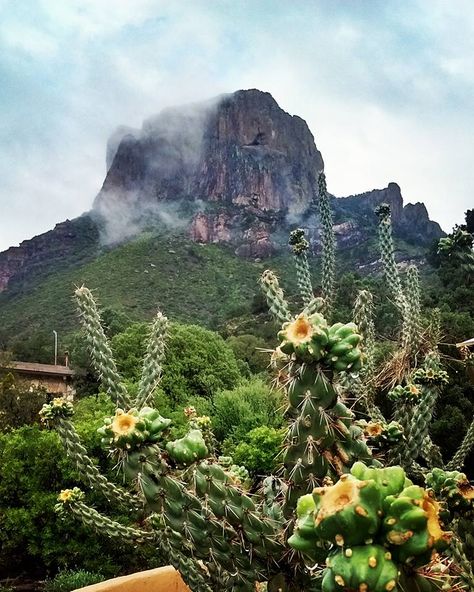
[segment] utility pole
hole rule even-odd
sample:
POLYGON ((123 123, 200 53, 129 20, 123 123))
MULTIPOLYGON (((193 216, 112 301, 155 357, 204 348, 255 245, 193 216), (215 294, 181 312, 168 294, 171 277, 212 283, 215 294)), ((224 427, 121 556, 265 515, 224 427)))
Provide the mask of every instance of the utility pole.
POLYGON ((54 341, 55 345, 54 346, 54 365, 57 365, 58 344, 58 336, 57 331, 53 330, 54 337, 54 341))

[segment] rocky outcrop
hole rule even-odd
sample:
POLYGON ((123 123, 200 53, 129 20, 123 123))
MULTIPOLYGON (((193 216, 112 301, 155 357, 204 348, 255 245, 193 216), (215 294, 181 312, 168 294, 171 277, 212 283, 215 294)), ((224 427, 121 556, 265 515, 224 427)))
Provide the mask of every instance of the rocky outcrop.
MULTIPOLYGON (((257 258, 266 257, 286 246, 288 231, 296 226, 307 228, 313 250, 319 251, 319 222, 315 206, 317 177, 325 165, 305 120, 282 110, 270 94, 253 89, 239 91, 202 103, 166 109, 146 121, 140 130, 121 126, 111 137, 107 145, 107 175, 90 214, 58 225, 51 231, 0 254, 0 291, 12 286, 12 279, 28 281, 30 277, 48 273, 61 265, 69 265, 94 257, 99 243, 110 245, 128 239, 154 224, 167 224, 186 233, 195 242, 230 244, 240 256, 257 258)), ((359 247, 374 238, 376 224, 375 207, 384 201, 391 206, 395 235, 418 245, 427 245, 443 234, 439 225, 429 220, 425 206, 421 203, 404 205, 400 187, 391 182, 386 188, 332 200, 335 217, 335 232, 340 249, 359 247)), ((370 267, 372 260, 360 263, 370 267)))
POLYGON ((205 242, 230 242, 241 252, 268 253, 272 250, 270 236, 286 216, 294 217, 305 215, 314 199, 317 176, 323 168, 323 160, 306 123, 299 117, 290 115, 281 109, 271 95, 257 90, 248 90, 222 96, 205 103, 164 110, 157 116, 146 121, 141 131, 120 129, 115 133, 107 148, 108 161, 115 152, 102 188, 94 204, 95 211, 103 214, 105 222, 114 216, 114 203, 120 212, 125 204, 133 204, 137 220, 150 205, 178 199, 193 202, 199 201, 205 204, 190 222, 189 233, 194 240, 205 242), (250 243, 256 237, 256 244, 250 243))
POLYGON ((68 220, 56 225, 54 229, 31 239, 23 241, 18 247, 12 247, 0 254, 0 293, 10 284, 13 278, 19 286, 27 284, 32 280, 42 276, 47 275, 62 267, 68 267, 88 260, 94 257, 97 251, 99 236, 97 227, 91 216, 84 215, 73 220, 68 220))
POLYGON ((425 206, 421 203, 404 205, 400 187, 392 181, 385 189, 378 189, 352 196, 334 199, 333 206, 336 213, 336 219, 341 221, 351 220, 353 228, 357 228, 365 235, 377 222, 374 211, 376 207, 382 203, 390 204, 394 233, 399 237, 419 245, 427 246, 444 234, 438 223, 430 220, 425 206))

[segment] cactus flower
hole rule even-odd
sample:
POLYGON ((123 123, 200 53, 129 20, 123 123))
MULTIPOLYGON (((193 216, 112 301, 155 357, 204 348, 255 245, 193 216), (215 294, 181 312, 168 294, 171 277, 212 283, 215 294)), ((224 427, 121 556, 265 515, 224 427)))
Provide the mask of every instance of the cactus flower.
POLYGON ((304 316, 300 315, 296 320, 289 324, 286 331, 287 338, 295 345, 299 345, 306 342, 310 341, 313 334, 313 328, 310 323, 308 319, 304 316))
POLYGON ((133 432, 137 423, 139 419, 135 416, 130 413, 123 412, 122 410, 117 410, 117 413, 112 422, 112 430, 117 438, 121 436, 128 435, 133 432))
POLYGON ((73 497, 73 493, 74 493, 72 489, 64 489, 66 490, 62 490, 58 496, 58 500, 64 503, 68 501, 73 497))

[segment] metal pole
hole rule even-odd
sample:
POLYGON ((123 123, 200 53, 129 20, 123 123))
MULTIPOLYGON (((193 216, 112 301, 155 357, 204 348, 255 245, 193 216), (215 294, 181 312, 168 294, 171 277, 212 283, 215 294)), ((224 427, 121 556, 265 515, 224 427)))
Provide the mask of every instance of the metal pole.
POLYGON ((58 345, 58 335, 56 331, 54 329, 53 332, 55 340, 54 360, 54 365, 57 365, 57 361, 58 345))

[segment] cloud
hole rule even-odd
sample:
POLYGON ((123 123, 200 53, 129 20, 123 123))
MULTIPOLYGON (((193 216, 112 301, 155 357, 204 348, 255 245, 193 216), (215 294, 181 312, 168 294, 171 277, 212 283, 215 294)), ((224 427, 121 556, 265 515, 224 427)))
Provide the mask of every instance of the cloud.
POLYGON ((106 140, 118 125, 141 127, 142 121, 169 105, 202 100, 224 92, 255 87, 271 92, 283 108, 306 119, 324 156, 331 191, 338 195, 360 192, 395 181, 400 184, 406 201, 424 200, 431 215, 448 230, 472 204, 474 174, 471 159, 473 144, 474 47, 474 8, 469 0, 448 3, 442 0, 426 0, 397 4, 379 0, 341 1, 303 0, 292 5, 282 0, 211 1, 119 0, 29 0, 0 3, 0 75, 3 82, 0 97, 0 198, 2 206, 0 250, 52 227, 55 223, 89 209, 104 179, 106 140))

